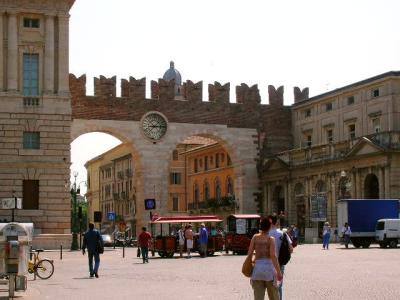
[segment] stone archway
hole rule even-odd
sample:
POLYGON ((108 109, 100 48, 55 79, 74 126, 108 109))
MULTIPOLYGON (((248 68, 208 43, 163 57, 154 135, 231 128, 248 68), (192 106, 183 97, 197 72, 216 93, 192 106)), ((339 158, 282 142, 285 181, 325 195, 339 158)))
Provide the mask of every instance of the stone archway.
POLYGON ((279 215, 281 212, 285 212, 285 203, 284 188, 281 186, 279 185, 274 188, 273 197, 273 205, 272 203, 273 209, 273 213, 275 213, 279 215))
POLYGON ((379 199, 379 181, 376 175, 372 173, 366 176, 364 183, 364 197, 367 199, 379 199))

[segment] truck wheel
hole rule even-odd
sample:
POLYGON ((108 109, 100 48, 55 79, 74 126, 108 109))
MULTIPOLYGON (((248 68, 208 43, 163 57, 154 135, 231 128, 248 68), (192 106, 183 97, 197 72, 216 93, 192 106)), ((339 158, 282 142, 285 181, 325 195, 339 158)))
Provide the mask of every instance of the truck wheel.
POLYGON ((362 247, 365 248, 369 248, 370 244, 371 244, 370 241, 365 240, 363 241, 362 242, 362 247))
POLYGON ((356 248, 360 248, 361 246, 361 244, 359 240, 352 240, 353 246, 356 248))
POLYGON ((379 244, 380 248, 386 248, 387 246, 388 245, 384 242, 380 242, 379 244))
POLYGON ((397 240, 395 239, 391 240, 389 242, 389 247, 392 248, 396 248, 397 246, 397 240))

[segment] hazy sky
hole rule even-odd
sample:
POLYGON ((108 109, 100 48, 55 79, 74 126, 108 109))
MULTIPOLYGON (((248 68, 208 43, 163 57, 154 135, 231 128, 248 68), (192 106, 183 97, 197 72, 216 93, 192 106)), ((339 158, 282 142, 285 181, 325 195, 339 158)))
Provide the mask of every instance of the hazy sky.
MULTIPOLYGON (((400 1, 396 0, 302 0, 282 0, 278 1, 260 0, 205 0, 201 1, 183 0, 148 0, 144 1, 122 0, 77 0, 70 12, 70 72, 78 76, 86 73, 88 94, 93 94, 93 77, 103 75, 109 77, 117 75, 117 95, 119 95, 120 79, 132 76, 136 78, 146 77, 148 86, 151 80, 158 80, 169 67, 169 61, 173 60, 184 81, 189 79, 195 82, 202 80, 206 84, 218 81, 222 83, 231 82, 231 102, 235 101, 233 92, 235 86, 243 82, 249 85, 258 84, 263 103, 267 103, 267 88, 269 84, 285 87, 285 105, 293 104, 293 86, 308 87, 312 96, 392 70, 400 70, 400 1)), ((84 136, 72 144, 72 160, 77 163, 80 158, 75 148, 89 150, 90 145, 98 148, 92 140, 86 144, 84 136)), ((203 88, 203 93, 207 98, 207 88, 203 88)))

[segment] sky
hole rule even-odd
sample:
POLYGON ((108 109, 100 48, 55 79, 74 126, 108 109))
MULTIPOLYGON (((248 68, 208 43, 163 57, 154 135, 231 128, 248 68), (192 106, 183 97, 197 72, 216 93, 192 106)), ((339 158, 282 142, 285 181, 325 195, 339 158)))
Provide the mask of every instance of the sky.
MULTIPOLYGON (((87 74, 87 94, 93 94, 93 78, 102 75, 108 77, 117 76, 117 95, 119 95, 120 78, 147 78, 147 95, 150 95, 150 81, 159 79, 169 67, 169 62, 174 60, 176 69, 180 71, 183 81, 190 80, 194 82, 203 81, 203 96, 207 97, 207 84, 217 81, 223 84, 231 82, 231 102, 235 101, 234 86, 244 83, 249 85, 258 84, 263 104, 268 102, 267 86, 271 84, 277 87, 283 85, 285 89, 285 105, 293 104, 293 87, 310 88, 310 97, 392 70, 400 70, 400 20, 398 16, 400 1, 396 0, 274 0, 205 0, 201 1, 187 0, 148 0, 144 1, 128 0, 76 0, 70 12, 70 72, 77 76, 87 74)), ((115 146, 118 142, 114 138, 88 134, 76 139, 72 144, 72 169, 77 169, 89 159, 115 146)), ((85 176, 83 167, 77 180, 84 180, 85 176)))

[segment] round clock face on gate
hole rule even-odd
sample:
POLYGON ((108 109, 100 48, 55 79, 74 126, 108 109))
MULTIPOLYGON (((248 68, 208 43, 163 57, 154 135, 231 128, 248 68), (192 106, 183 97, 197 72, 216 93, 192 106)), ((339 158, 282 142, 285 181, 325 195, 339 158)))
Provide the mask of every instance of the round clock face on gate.
POLYGON ((160 140, 165 134, 167 130, 167 122, 163 116, 159 114, 155 113, 151 113, 147 115, 146 115, 142 121, 142 128, 144 135, 148 138, 152 140, 160 140))

